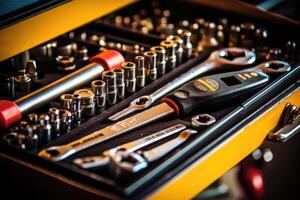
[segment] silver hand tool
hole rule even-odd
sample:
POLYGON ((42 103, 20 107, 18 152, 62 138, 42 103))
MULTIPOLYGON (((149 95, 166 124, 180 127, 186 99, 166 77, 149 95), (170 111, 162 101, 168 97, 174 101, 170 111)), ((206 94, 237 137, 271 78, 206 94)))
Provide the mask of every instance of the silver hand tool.
POLYGON ((149 150, 144 151, 132 152, 126 152, 120 151, 114 154, 109 154, 111 160, 109 164, 110 170, 117 178, 124 173, 136 173, 142 170, 147 167, 150 163, 160 159, 165 156, 173 150, 189 139, 193 134, 197 133, 197 131, 190 129, 186 129, 180 133, 177 137, 149 150))
MULTIPOLYGON (((184 53, 183 46, 183 41, 181 37, 177 35, 171 35, 167 37, 167 40, 171 40, 173 41, 177 44, 176 53, 176 59, 177 65, 180 65, 182 63, 183 59, 183 51, 184 53)), ((190 45, 188 45, 184 47, 190 46, 188 47, 193 47, 190 45)))
POLYGON ((154 51, 148 51, 144 53, 145 62, 146 76, 148 81, 153 81, 157 79, 157 53, 154 51))
POLYGON ((171 92, 180 86, 197 77, 209 71, 214 70, 221 68, 236 67, 237 70, 239 70, 248 66, 254 62, 256 57, 254 52, 245 49, 237 48, 227 48, 218 50, 211 53, 210 57, 205 61, 190 69, 175 79, 171 81, 164 86, 157 90, 153 93, 149 95, 139 97, 130 103, 130 106, 108 118, 112 121, 115 121, 132 113, 139 110, 144 110, 155 102, 171 92))
POLYGON ((53 139, 57 138, 60 134, 60 120, 59 109, 55 108, 50 108, 48 112, 50 117, 51 130, 52 130, 51 138, 53 139))
POLYGON ((170 40, 165 40, 160 43, 160 46, 164 47, 166 50, 166 58, 167 66, 168 70, 171 70, 175 68, 176 66, 176 51, 177 45, 174 41, 170 40))
POLYGON ((39 135, 38 139, 39 147, 41 147, 47 144, 51 141, 51 132, 50 117, 47 115, 40 115, 39 117, 40 125, 38 127, 38 135, 39 135))
POLYGON ((146 78, 145 73, 144 61, 144 57, 142 56, 137 56, 135 57, 136 69, 136 79, 137 87, 139 88, 143 88, 145 85, 146 78))
POLYGON ((106 91, 105 93, 106 83, 104 81, 100 80, 96 80, 91 83, 92 92, 93 91, 95 95, 95 99, 97 111, 97 113, 99 113, 105 108, 106 104, 106 91))
POLYGON ((77 165, 81 167, 86 169, 91 168, 107 166, 109 163, 109 153, 112 154, 117 152, 118 151, 125 151, 129 153, 137 150, 154 143, 185 129, 187 127, 182 124, 177 124, 175 125, 170 127, 153 134, 147 136, 127 143, 118 146, 108 150, 106 150, 101 154, 103 155, 96 156, 92 156, 81 158, 75 159, 73 162, 77 165))
POLYGON ((113 105, 116 104, 117 100, 117 89, 116 80, 116 76, 115 72, 111 71, 104 71, 102 75, 102 79, 106 84, 106 100, 109 105, 113 105))
POLYGON ((71 130, 72 120, 72 115, 70 111, 64 109, 60 109, 61 126, 61 134, 63 134, 67 133, 71 130))
POLYGON ((60 96, 60 108, 64 109, 71 110, 71 109, 73 102, 72 98, 72 94, 64 94, 60 96))
POLYGON ((132 62, 124 62, 122 65, 123 70, 124 68, 125 82, 126 94, 131 94, 135 93, 136 89, 136 64, 132 62))
POLYGON ((124 72, 125 74, 124 69, 118 68, 112 70, 116 73, 117 92, 117 95, 120 100, 123 100, 125 97, 125 87, 124 72))
POLYGON ((70 56, 57 56, 56 60, 57 64, 57 69, 63 71, 71 71, 75 69, 76 68, 75 59, 74 57, 70 56))
POLYGON ((142 114, 140 113, 134 116, 106 127, 100 130, 94 132, 90 134, 72 142, 63 145, 57 146, 53 146, 45 149, 39 152, 39 156, 50 159, 54 161, 58 161, 66 158, 71 155, 83 150, 117 136, 121 134, 129 131, 142 124, 146 124, 149 120, 153 121, 153 120, 162 118, 163 117, 169 115, 175 111, 165 103, 161 104, 161 105, 145 110, 142 114), (162 114, 158 114, 163 110, 164 111, 162 114))
POLYGON ((81 118, 82 120, 81 113, 81 99, 80 95, 76 94, 73 94, 72 97, 72 108, 71 110, 73 114, 73 126, 76 127, 80 125, 81 123, 81 118))
POLYGON ((157 65, 156 63, 157 72, 160 76, 165 74, 166 72, 166 51, 164 47, 160 46, 154 46, 153 48, 152 46, 150 50, 155 52, 157 55, 157 65))
POLYGON ((81 98, 81 102, 82 116, 81 116, 83 120, 87 120, 95 116, 95 103, 94 99, 95 95, 93 91, 89 89, 79 89, 74 92, 74 94, 78 94, 81 98))

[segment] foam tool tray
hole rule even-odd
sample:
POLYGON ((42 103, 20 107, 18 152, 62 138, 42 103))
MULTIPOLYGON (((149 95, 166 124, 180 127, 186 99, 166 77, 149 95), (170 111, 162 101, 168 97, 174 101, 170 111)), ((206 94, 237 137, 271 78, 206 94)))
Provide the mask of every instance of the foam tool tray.
MULTIPOLYGON (((12 158, 16 158, 18 162, 25 161, 32 165, 33 170, 24 170, 32 174, 35 182, 39 179, 34 168, 42 168, 49 172, 43 174, 43 179, 51 179, 49 174, 54 173, 92 188, 98 191, 104 191, 104 196, 101 192, 96 194, 103 197, 118 198, 142 198, 150 194, 155 190, 163 185, 195 160, 205 156, 205 153, 230 136, 237 128, 247 124, 247 119, 257 115, 269 106, 274 100, 279 99, 291 92, 292 88, 298 87, 297 83, 300 73, 299 58, 290 59, 282 54, 281 59, 290 63, 293 69, 289 72, 278 76, 271 76, 271 81, 265 86, 233 101, 216 105, 212 108, 208 107, 197 109, 187 116, 182 118, 169 117, 104 142, 77 153, 59 162, 55 162, 38 157, 36 153, 23 150, 1 141, 0 146, 2 152, 12 158), (199 133, 194 136, 188 141, 161 159, 155 162, 142 172, 123 180, 116 180, 107 169, 94 169, 86 170, 76 166, 71 162, 76 158, 87 156, 98 155, 105 150, 121 144, 153 133, 176 124, 181 123, 191 128, 191 117, 203 113, 208 113, 215 117, 218 121, 211 126, 198 128, 199 133)), ((90 56, 98 52, 101 45, 90 40, 86 40, 77 36, 83 34, 105 36, 107 40, 129 44, 137 44, 147 50, 153 45, 157 45, 166 37, 156 31, 151 31, 147 34, 122 25, 118 25, 114 23, 116 16, 132 16, 138 12, 153 18, 153 3, 145 2, 137 2, 89 23, 77 29, 56 38, 50 41, 75 42, 88 48, 90 56)), ((267 28, 270 35, 267 40, 268 49, 276 47, 284 49, 286 41, 293 40, 299 43, 299 28, 288 25, 278 25, 278 23, 255 17, 247 16, 197 4, 192 2, 172 1, 167 1, 160 4, 161 10, 169 9, 171 13, 169 19, 174 25, 174 30, 179 27, 182 20, 192 21, 198 18, 216 22, 221 18, 227 18, 230 25, 246 22, 254 23, 256 27, 267 28)), ((125 99, 108 108, 103 112, 86 121, 77 127, 47 144, 44 148, 55 145, 59 145, 69 142, 112 124, 107 118, 128 106, 130 102, 140 96, 153 92, 197 64, 205 60, 213 49, 209 49, 199 53, 194 53, 193 57, 125 99)), ((35 83, 36 88, 49 84, 54 80, 66 75, 53 68, 54 61, 40 61, 42 78, 35 83)), ((127 61, 133 61, 135 54, 119 49, 127 61)), ((9 61, 0 62, 1 74, 8 74, 15 72, 3 68, 9 61)), ((48 110, 50 105, 58 105, 55 101, 36 111, 36 113, 42 113, 48 110)), ((45 181, 45 187, 49 186, 55 190, 55 181, 45 181)), ((260 56, 254 66, 266 59, 260 56)), ((8 99, 3 92, 1 98, 8 99)), ((214 73, 225 72, 220 70, 214 73)), ((228 47, 225 43, 222 47, 228 47)))

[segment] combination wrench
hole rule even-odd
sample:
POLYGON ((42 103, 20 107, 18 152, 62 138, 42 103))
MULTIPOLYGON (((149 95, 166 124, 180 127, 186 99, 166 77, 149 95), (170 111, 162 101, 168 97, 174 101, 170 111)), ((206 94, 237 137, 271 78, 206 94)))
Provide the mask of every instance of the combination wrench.
POLYGON ((83 158, 78 158, 73 161, 74 164, 81 167, 86 169, 93 168, 98 168, 108 166, 108 165, 110 161, 110 154, 115 154, 119 151, 130 153, 138 150, 163 139, 179 132, 187 128, 186 127, 186 126, 182 124, 177 124, 175 125, 170 127, 142 138, 126 143, 104 151, 101 155, 85 157, 83 158))
POLYGON ((160 159, 165 156, 172 151, 189 139, 192 135, 197 133, 197 131, 192 129, 186 129, 180 133, 177 137, 170 140, 162 144, 151 149, 145 151, 131 152, 130 153, 122 151, 117 152, 114 154, 110 155, 111 162, 110 163, 109 168, 111 172, 114 176, 119 177, 123 175, 123 174, 127 175, 129 174, 136 173, 146 168, 151 163, 160 159))
POLYGON ((156 91, 149 95, 142 96, 132 101, 128 107, 113 115, 108 118, 112 121, 116 121, 136 111, 143 110, 147 108, 155 102, 162 98, 179 87, 188 82, 205 73, 210 71, 215 70, 222 68, 227 68, 232 69, 239 70, 254 63, 256 59, 255 53, 246 49, 240 48, 224 48, 226 49, 217 50, 211 53, 208 59, 203 62, 192 68, 156 91))

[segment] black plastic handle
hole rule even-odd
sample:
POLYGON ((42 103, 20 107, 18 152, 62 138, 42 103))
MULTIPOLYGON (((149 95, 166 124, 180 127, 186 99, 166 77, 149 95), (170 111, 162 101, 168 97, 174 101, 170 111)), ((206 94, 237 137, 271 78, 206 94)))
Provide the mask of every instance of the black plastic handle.
POLYGON ((208 106, 220 105, 223 102, 227 102, 234 98, 241 97, 246 94, 252 91, 265 85, 269 80, 269 76, 261 71, 254 69, 245 70, 234 72, 224 73, 210 76, 202 77, 190 82, 177 90, 173 93, 162 100, 164 102, 166 102, 175 109, 178 115, 184 115, 190 113, 194 109, 199 108, 200 106, 204 108, 208 106))

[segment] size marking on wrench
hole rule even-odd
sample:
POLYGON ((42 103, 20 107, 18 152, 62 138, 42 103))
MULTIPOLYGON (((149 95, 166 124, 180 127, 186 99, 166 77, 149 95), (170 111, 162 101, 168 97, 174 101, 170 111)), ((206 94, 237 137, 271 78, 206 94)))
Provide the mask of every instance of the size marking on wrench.
POLYGON ((177 88, 197 77, 209 71, 215 70, 221 68, 237 68, 234 70, 241 70, 242 66, 244 68, 255 62, 256 58, 255 53, 246 49, 238 48, 226 48, 212 52, 207 60, 192 68, 172 81, 170 82, 153 93, 149 95, 140 97, 131 102, 130 106, 108 118, 112 121, 116 121, 136 111, 146 109, 155 102, 168 94, 177 88))
POLYGON ((114 154, 110 154, 111 161, 110 164, 110 169, 114 176, 118 177, 122 175, 129 173, 136 173, 147 167, 150 163, 155 161, 165 156, 180 145, 189 139, 189 138, 198 131, 190 129, 186 129, 179 134, 179 136, 164 143, 158 146, 146 151, 132 152, 128 153, 128 152, 119 151, 114 154))
POLYGON ((75 159, 73 162, 77 165, 81 167, 86 169, 98 167, 103 167, 108 165, 110 160, 108 155, 113 154, 119 151, 125 151, 128 153, 130 153, 149 145, 154 143, 185 129, 186 127, 185 125, 181 124, 177 124, 175 125, 170 127, 153 134, 147 136, 127 143, 121 145, 105 151, 100 155, 98 156, 93 156, 75 159))

